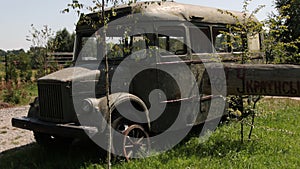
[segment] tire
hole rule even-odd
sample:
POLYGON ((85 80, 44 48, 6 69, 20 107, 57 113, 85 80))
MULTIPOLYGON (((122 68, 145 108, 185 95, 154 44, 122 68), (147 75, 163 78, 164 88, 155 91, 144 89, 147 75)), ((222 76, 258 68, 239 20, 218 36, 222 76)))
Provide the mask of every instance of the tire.
POLYGON ((147 132, 142 126, 138 124, 134 124, 134 123, 122 117, 119 117, 112 121, 112 128, 114 129, 112 141, 112 151, 115 157, 116 156, 125 157, 128 162, 130 159, 139 157, 140 158, 148 156, 151 147, 150 142, 149 134, 147 132), (135 147, 134 151, 129 147, 135 147), (133 143, 130 145, 128 144, 133 143))
POLYGON ((120 156, 119 157, 123 156, 123 152, 122 151, 123 147, 122 146, 123 134, 128 126, 132 124, 132 123, 133 122, 129 121, 123 117, 119 116, 121 117, 118 117, 114 120, 112 121, 111 125, 113 130, 112 135, 112 154, 115 158, 116 157, 120 156), (121 137, 120 135, 121 133, 121 137))
POLYGON ((130 126, 125 130, 124 134, 123 145, 123 152, 124 156, 126 159, 128 161, 133 158, 144 158, 148 156, 149 156, 151 148, 151 144, 150 140, 149 135, 144 129, 143 127, 137 124, 135 124, 130 126))

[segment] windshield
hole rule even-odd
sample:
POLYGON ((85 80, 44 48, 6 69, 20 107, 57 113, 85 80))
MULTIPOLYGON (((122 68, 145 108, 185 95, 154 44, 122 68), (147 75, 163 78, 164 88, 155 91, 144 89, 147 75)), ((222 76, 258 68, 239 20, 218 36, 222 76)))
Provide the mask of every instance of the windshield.
MULTIPOLYGON (((78 34, 77 39, 78 41, 77 46, 79 53, 76 61, 93 61, 102 60, 105 54, 106 54, 109 60, 119 60, 124 58, 132 54, 137 54, 137 51, 141 55, 139 51, 145 51, 147 48, 147 39, 146 35, 139 34, 135 35, 128 36, 126 31, 115 29, 108 29, 106 33, 105 43, 106 47, 105 53, 104 51, 104 44, 101 36, 96 33, 92 35, 86 34, 78 34)), ((141 58, 145 58, 145 56, 135 56, 141 58)), ((135 59, 137 58, 132 58, 135 59)))
POLYGON ((100 60, 103 58, 104 54, 107 54, 108 58, 111 59, 121 59, 127 55, 130 52, 129 47, 130 42, 129 41, 130 38, 125 37, 120 35, 113 35, 107 34, 106 39, 106 50, 104 53, 104 44, 103 44, 101 36, 91 35, 93 36, 79 36, 78 44, 79 52, 80 50, 77 60, 82 61, 91 61, 100 60))
POLYGON ((131 51, 129 46, 131 45, 131 37, 128 37, 127 33, 124 29, 120 28, 113 28, 111 27, 106 30, 105 42, 103 42, 104 33, 98 33, 101 31, 98 31, 94 33, 78 33, 77 36, 77 49, 78 53, 77 58, 78 61, 89 61, 102 60, 102 59, 106 53, 109 59, 121 59, 128 55, 131 51), (106 46, 106 50, 104 50, 105 48, 106 46))

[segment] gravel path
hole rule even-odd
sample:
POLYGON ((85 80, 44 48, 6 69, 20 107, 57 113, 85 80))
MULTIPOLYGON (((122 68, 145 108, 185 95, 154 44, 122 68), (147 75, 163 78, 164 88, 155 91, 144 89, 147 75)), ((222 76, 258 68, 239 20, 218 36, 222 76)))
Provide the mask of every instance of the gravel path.
POLYGON ((32 132, 30 131, 12 127, 11 122, 12 117, 17 117, 26 116, 29 108, 29 106, 23 106, 21 107, 1 109, 0 110, 0 154, 4 151, 17 147, 19 147, 34 142, 34 138, 32 132))

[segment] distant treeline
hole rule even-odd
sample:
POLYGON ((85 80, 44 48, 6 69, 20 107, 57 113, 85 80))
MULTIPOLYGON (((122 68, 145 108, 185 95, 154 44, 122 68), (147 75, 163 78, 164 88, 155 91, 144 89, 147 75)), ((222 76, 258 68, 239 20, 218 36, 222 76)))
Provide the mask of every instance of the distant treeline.
POLYGON ((27 52, 23 49, 5 51, 2 49, 0 49, 0 81, 4 79, 7 81, 13 81, 17 83, 21 81, 31 81, 54 71, 58 70, 60 65, 54 62, 48 63, 49 54, 57 52, 72 52, 73 50, 75 35, 74 33, 70 33, 65 29, 56 32, 55 36, 49 37, 41 36, 41 31, 34 29, 32 36, 33 38, 28 41, 35 41, 39 40, 43 38, 47 40, 45 44, 34 44, 27 52), (35 38, 41 38, 39 39, 33 39, 35 38), (5 64, 6 60, 8 62, 5 64))

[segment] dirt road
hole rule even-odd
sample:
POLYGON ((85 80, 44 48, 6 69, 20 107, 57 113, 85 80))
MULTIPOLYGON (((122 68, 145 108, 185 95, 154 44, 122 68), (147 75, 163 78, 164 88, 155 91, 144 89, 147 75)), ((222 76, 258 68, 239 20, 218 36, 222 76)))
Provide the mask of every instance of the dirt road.
POLYGON ((29 106, 23 106, 21 107, 1 109, 0 110, 0 154, 3 152, 7 150, 34 142, 34 140, 33 135, 31 131, 24 130, 12 127, 11 123, 11 119, 14 117, 26 116, 29 108, 29 106))

